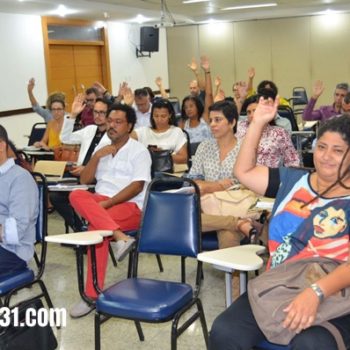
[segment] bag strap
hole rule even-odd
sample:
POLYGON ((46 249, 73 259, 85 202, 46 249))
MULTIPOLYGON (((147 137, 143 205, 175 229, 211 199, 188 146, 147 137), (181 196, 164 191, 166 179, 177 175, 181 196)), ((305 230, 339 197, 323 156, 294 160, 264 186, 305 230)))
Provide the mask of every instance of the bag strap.
POLYGON ((328 322, 324 322, 319 325, 325 328, 332 334, 336 341, 338 350, 346 350, 346 347, 342 336, 340 332, 337 327, 335 327, 332 323, 328 322))

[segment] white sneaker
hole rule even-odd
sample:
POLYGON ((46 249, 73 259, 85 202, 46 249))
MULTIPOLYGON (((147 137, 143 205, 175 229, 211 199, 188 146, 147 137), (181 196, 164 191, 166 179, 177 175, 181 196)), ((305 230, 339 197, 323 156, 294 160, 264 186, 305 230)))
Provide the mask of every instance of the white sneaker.
POLYGON ((92 311, 95 307, 94 305, 90 305, 85 302, 85 301, 81 299, 81 300, 72 306, 69 313, 72 318, 77 318, 82 317, 86 315, 92 311))
POLYGON ((117 242, 112 242, 110 243, 116 259, 117 261, 121 261, 127 256, 134 246, 135 240, 134 238, 130 237, 127 241, 121 240, 115 241, 117 242))

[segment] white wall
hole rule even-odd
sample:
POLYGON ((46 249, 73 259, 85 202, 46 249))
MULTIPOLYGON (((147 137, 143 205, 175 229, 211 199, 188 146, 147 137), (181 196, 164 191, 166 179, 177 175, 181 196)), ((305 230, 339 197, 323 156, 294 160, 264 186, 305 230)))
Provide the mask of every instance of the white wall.
POLYGON ((26 86, 30 77, 36 77, 38 84, 38 88, 36 92, 38 100, 44 102, 47 96, 46 85, 46 75, 45 68, 43 40, 40 17, 36 16, 31 16, 7 14, 0 13, 0 46, 1 50, 0 61, 0 74, 1 78, 0 95, 0 111, 10 110, 29 107, 30 105, 27 95, 26 86))
MULTIPOLYGON (((1 49, 0 62, 0 74, 1 78, 0 93, 0 111, 26 108, 30 107, 26 89, 29 78, 36 77, 35 97, 43 105, 48 94, 47 87, 41 21, 40 16, 32 16, 0 13, 0 45, 1 49)), ((160 28, 159 37, 159 53, 152 53, 151 58, 136 58, 136 45, 139 45, 139 26, 108 22, 108 32, 112 86, 113 93, 117 93, 119 85, 122 81, 126 80, 133 89, 145 86, 157 89, 154 81, 156 76, 162 76, 165 88, 168 88, 167 44, 165 30, 160 28)), ((27 139, 23 135, 29 134, 32 124, 43 120, 34 114, 22 115, 0 118, 0 122, 8 131, 10 137, 19 148, 27 144, 27 139)))

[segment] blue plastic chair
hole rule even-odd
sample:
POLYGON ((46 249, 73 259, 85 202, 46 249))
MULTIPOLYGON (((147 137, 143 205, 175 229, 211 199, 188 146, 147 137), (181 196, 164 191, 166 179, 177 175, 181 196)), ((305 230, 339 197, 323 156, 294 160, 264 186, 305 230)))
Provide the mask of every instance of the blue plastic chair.
POLYGON ((134 320, 140 340, 145 340, 141 327, 140 322, 158 323, 172 320, 171 343, 171 349, 176 350, 177 339, 195 320, 200 319, 206 345, 208 341, 208 333, 201 301, 198 296, 202 269, 202 263, 197 260, 197 268, 195 288, 188 284, 176 281, 160 280, 141 278, 137 276, 138 257, 140 253, 162 254, 195 258, 201 249, 201 232, 199 192, 197 185, 192 180, 184 180, 194 188, 194 193, 172 193, 156 191, 153 189, 175 180, 169 179, 155 179, 149 185, 146 197, 141 225, 138 236, 138 245, 134 256, 133 273, 131 278, 118 282, 101 293, 96 302, 95 325, 95 349, 100 350, 100 325, 106 318, 115 317, 134 320), (197 309, 193 315, 178 328, 178 322, 182 315, 196 304, 197 309))
POLYGON ((264 341, 260 343, 259 346, 255 347, 256 350, 288 350, 292 348, 288 345, 285 346, 281 345, 274 344, 267 341, 264 341))
POLYGON ((44 272, 46 258, 47 244, 45 241, 45 237, 47 234, 47 202, 48 196, 47 183, 44 175, 37 173, 32 173, 38 185, 39 193, 39 213, 36 224, 36 244, 41 246, 40 252, 39 256, 35 251, 34 257, 37 267, 37 271, 27 267, 22 270, 17 271, 0 279, 0 304, 9 307, 11 298, 14 294, 23 289, 33 286, 34 284, 38 284, 42 292, 30 298, 33 299, 44 297, 49 307, 54 308, 45 285, 41 278, 44 272))

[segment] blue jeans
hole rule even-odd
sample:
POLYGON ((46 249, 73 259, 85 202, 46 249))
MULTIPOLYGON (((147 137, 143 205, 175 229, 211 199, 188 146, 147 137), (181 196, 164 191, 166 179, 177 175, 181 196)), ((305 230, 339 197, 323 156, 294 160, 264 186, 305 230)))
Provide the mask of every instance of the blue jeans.
POLYGON ((0 278, 1 278, 18 270, 24 269, 27 265, 27 263, 15 254, 5 249, 1 246, 0 247, 0 278))
MULTIPOLYGON (((215 319, 210 333, 209 346, 209 350, 249 350, 258 345, 261 341, 266 340, 264 335, 259 328, 256 322, 250 306, 247 294, 245 293, 239 298, 228 308, 215 319)), ((290 348, 294 350, 325 350, 338 349, 334 338, 328 330, 319 326, 312 326, 294 337, 290 344, 290 348)), ((350 314, 330 321, 334 325, 338 328, 344 340, 347 349, 350 349, 350 314)))

